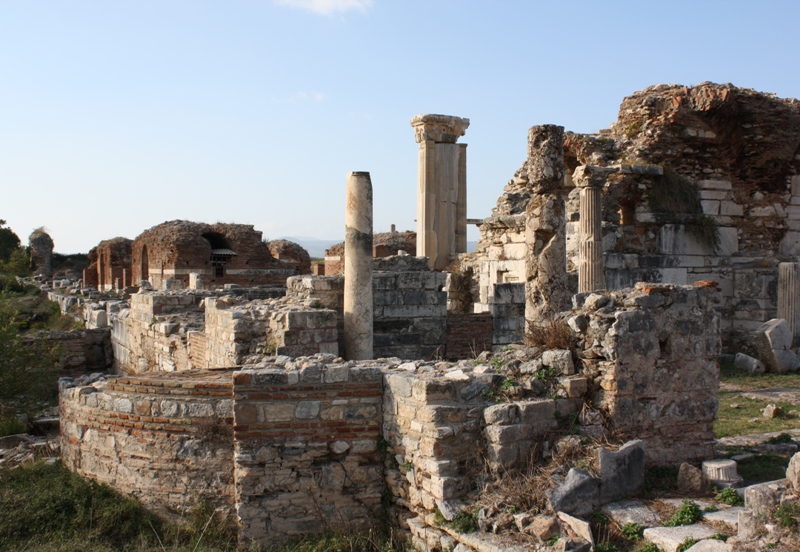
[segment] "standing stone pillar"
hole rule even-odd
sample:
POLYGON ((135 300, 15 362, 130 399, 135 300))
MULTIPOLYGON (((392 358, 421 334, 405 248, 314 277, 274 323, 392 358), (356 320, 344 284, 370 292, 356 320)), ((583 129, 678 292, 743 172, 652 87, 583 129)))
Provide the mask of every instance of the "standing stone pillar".
POLYGON ((466 252, 466 144, 455 144, 459 137, 464 135, 469 125, 469 119, 435 114, 424 114, 412 117, 411 124, 415 131, 415 138, 419 146, 419 164, 417 222, 417 255, 429 257, 429 267, 436 270, 445 270, 458 253, 466 252))
POLYGON ((779 264, 778 299, 778 318, 786 319, 792 329, 793 343, 797 341, 798 336, 800 333, 800 263, 785 262, 779 264))
POLYGON ((579 254, 578 273, 579 278, 578 285, 578 292, 591 292, 605 289, 604 268, 602 240, 602 226, 601 193, 606 177, 606 172, 599 167, 581 166, 576 169, 573 175, 573 181, 580 190, 579 254))
POLYGON ((560 192, 563 182, 565 168, 563 158, 564 127, 555 125, 533 126, 529 131, 527 168, 529 184, 534 192, 526 208, 526 309, 525 313, 526 325, 536 324, 553 319, 555 314, 568 308, 569 296, 566 268, 565 205, 560 192))
POLYGON ((344 357, 348 360, 371 360, 373 356, 373 308, 372 275, 373 217, 373 196, 370 176, 368 172, 352 172, 347 175, 346 192, 346 225, 344 265, 344 357))

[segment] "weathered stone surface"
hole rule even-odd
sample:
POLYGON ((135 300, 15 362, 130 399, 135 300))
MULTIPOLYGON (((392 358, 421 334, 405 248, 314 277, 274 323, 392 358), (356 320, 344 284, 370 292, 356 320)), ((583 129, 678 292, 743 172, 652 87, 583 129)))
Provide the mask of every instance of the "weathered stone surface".
POLYGON ((784 412, 783 408, 778 406, 774 404, 768 404, 764 409, 762 413, 763 417, 772 419, 783 416, 784 412))
POLYGON ((715 539, 706 539, 700 541, 691 547, 687 549, 687 552, 731 552, 733 549, 732 545, 715 539))
POLYGON ((541 542, 546 542, 554 536, 559 534, 560 528, 556 516, 550 515, 539 515, 534 518, 530 526, 527 528, 529 532, 536 536, 541 542))
POLYGON ((795 492, 800 491, 800 453, 795 453, 792 457, 787 468, 786 477, 789 484, 795 492))
POLYGON ((703 492, 706 484, 702 470, 687 463, 682 463, 679 468, 678 485, 679 489, 685 492, 694 493, 703 492))
POLYGON ((769 516, 778 507, 780 495, 779 491, 782 487, 782 483, 776 482, 768 482, 747 487, 744 493, 745 507, 752 511, 756 516, 769 516))
POLYGON ((585 516, 591 514, 600 503, 600 482, 585 471, 575 468, 571 468, 563 482, 553 489, 547 492, 548 501, 553 511, 567 513, 579 516, 585 516))
POLYGON ((791 327, 785 319, 772 319, 759 327, 755 336, 755 342, 758 349, 760 358, 764 363, 768 371, 776 373, 784 373, 798 370, 798 359, 794 352, 790 349, 793 342, 793 337, 791 327))
POLYGON ((373 358, 373 309, 372 264, 373 203, 372 186, 369 173, 363 172, 353 172, 348 174, 346 192, 346 222, 344 288, 344 357, 349 360, 365 360, 373 358))
POLYGON ((557 373, 564 375, 571 375, 575 373, 575 370, 571 352, 567 350, 556 349, 558 350, 547 350, 542 355, 542 363, 547 366, 557 371, 557 373))
POLYGON ((722 509, 715 512, 704 513, 703 519, 709 522, 713 522, 725 524, 732 532, 737 532, 738 530, 739 513, 745 509, 741 507, 730 507, 732 508, 722 509))
POLYGON ((558 512, 557 514, 559 519, 570 528, 570 529, 575 535, 588 542, 589 542, 593 548, 595 543, 590 524, 584 520, 578 519, 563 512, 558 512))
POLYGON ((747 355, 743 353, 736 353, 734 363, 734 367, 752 374, 758 374, 766 372, 764 363, 759 360, 747 355))
POLYGON ((688 525, 690 526, 648 528, 644 532, 644 540, 652 542, 661 548, 662 552, 676 552, 677 548, 689 537, 698 541, 708 538, 716 532, 709 527, 702 525, 688 525))
POLYGON ((646 528, 660 525, 660 518, 656 513, 639 500, 630 499, 606 504, 602 507, 602 511, 621 526, 627 523, 634 523, 646 528))
POLYGON ((565 206, 558 189, 562 184, 564 172, 563 150, 564 128, 553 125, 533 126, 529 131, 527 172, 534 194, 526 209, 525 239, 526 249, 526 311, 525 318, 528 323, 547 321, 567 307, 570 296, 566 278, 565 206))
POLYGON ((619 450, 615 451, 600 449, 598 453, 600 478, 600 500, 606 502, 622 495, 634 494, 644 482, 644 468, 645 454, 643 441, 635 440, 624 444, 619 450))

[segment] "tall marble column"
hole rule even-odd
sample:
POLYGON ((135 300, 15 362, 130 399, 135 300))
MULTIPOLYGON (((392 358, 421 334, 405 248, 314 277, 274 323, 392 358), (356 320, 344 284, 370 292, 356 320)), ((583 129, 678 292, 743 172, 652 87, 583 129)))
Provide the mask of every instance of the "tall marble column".
POLYGON ((346 226, 344 264, 344 357, 348 360, 369 360, 373 358, 373 308, 372 275, 373 215, 373 196, 371 180, 368 172, 352 172, 347 175, 346 192, 346 226))
POLYGON ((605 289, 603 250, 602 245, 602 223, 601 196, 602 188, 605 183, 607 172, 598 167, 588 166, 581 166, 576 169, 573 175, 573 181, 580 190, 579 257, 578 271, 579 281, 578 292, 591 292, 605 289))
POLYGON ((778 299, 778 318, 786 319, 792 330, 793 342, 797 341, 798 335, 800 335, 800 263, 787 262, 779 264, 778 299))
POLYGON ((526 211, 526 326, 551 320, 555 314, 568 308, 569 296, 566 269, 565 204, 560 192, 563 181, 565 168, 563 158, 564 128, 556 125, 533 126, 529 131, 527 168, 529 184, 534 194, 529 201, 526 211))
POLYGON ((458 253, 466 252, 466 144, 455 144, 459 137, 464 135, 469 125, 469 119, 443 115, 424 114, 413 117, 411 122, 419 148, 418 204, 417 209, 417 256, 428 256, 430 269, 445 270, 458 253))

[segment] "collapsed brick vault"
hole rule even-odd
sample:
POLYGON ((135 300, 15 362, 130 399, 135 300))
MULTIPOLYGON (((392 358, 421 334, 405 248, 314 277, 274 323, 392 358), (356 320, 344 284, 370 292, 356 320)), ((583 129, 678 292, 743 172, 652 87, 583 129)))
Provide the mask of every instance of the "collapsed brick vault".
MULTIPOLYGON (((237 514, 241 538, 262 541, 315 530, 343 522, 369 525, 390 501, 403 528, 429 524, 436 510, 451 512, 471 489, 470 464, 483 457, 494 471, 526 467, 559 418, 579 411, 585 402, 598 410, 584 421, 588 434, 614 429, 620 437, 642 439, 649 464, 672 464, 711 458, 721 338, 730 347, 778 312, 778 263, 795 261, 800 247, 800 111, 797 101, 707 82, 696 87, 655 86, 624 99, 617 123, 596 135, 577 135, 551 125, 531 128, 527 160, 506 187, 490 217, 479 221, 481 236, 475 253, 464 253, 466 152, 456 141, 470 123, 465 119, 430 115, 414 117, 420 157, 420 215, 417 247, 433 257, 408 255, 411 234, 402 235, 402 254, 372 261, 373 361, 343 361, 343 276, 290 276, 306 259, 293 255, 291 264, 274 257, 252 227, 172 222, 150 229, 131 244, 116 240, 99 245, 93 270, 98 288, 120 278, 112 268, 130 246, 132 278, 123 271, 121 288, 145 279, 160 291, 142 289, 128 300, 86 303, 83 314, 90 327, 110 326, 115 368, 123 376, 90 386, 66 387, 61 393, 63 457, 71 469, 107 482, 152 504, 181 512, 201 495, 237 514), (485 362, 459 360, 521 341, 526 325, 544 323, 564 309, 571 294, 573 310, 554 317, 568 321, 577 344, 570 351, 515 347, 506 374, 485 362), (544 367, 558 375, 555 399, 532 384, 512 401, 495 406, 488 399, 508 375, 524 379, 544 367), (213 257, 224 264, 221 278, 213 257)), ((341 263, 343 250, 328 256, 341 263)), ((400 243, 393 232, 386 243, 400 243)))

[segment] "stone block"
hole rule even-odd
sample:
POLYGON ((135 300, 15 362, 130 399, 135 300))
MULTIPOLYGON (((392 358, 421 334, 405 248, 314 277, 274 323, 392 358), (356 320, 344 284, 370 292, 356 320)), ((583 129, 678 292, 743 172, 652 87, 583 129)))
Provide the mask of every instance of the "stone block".
POLYGON ((702 208, 704 214, 709 215, 716 215, 720 214, 720 201, 716 200, 701 200, 701 204, 702 208))
POLYGON ((800 491, 800 453, 795 453, 792 457, 787 468, 786 477, 789 484, 795 492, 800 491))
POLYGON ((563 512, 579 516, 587 516, 593 513, 600 503, 600 482, 587 472, 572 467, 563 482, 553 489, 547 492, 547 499, 554 512, 563 512))
MULTIPOLYGON (((722 201, 720 204, 719 215, 724 216, 743 216, 743 207, 740 205, 732 201, 722 201)), ((774 214, 774 208, 773 211, 774 214)))
POLYGON ((530 426, 521 424, 513 425, 490 425, 485 428, 485 434, 488 441, 495 444, 505 445, 512 444, 530 437, 530 426))
POLYGON ((518 408, 519 416, 522 423, 539 427, 549 427, 556 424, 556 404, 554 400, 550 399, 549 400, 531 401, 527 401, 516 403, 518 408))
POLYGON ((257 403, 256 407, 258 410, 258 421, 262 423, 287 422, 293 420, 296 406, 290 403, 257 403))
POLYGON ((494 405, 484 409, 484 419, 487 424, 506 425, 515 423, 520 417, 519 407, 513 403, 506 403, 502 404, 494 405))
POLYGON ((575 370, 570 350, 557 349, 545 351, 542 355, 542 360, 543 364, 557 371, 557 373, 564 375, 571 375, 575 373, 575 370))
POLYGON ((743 353, 738 353, 735 355, 734 366, 737 369, 746 371, 752 374, 760 374, 765 372, 765 365, 761 361, 743 353))
POLYGON ((490 465, 495 470, 511 468, 517 461, 519 453, 518 447, 514 445, 509 445, 489 444, 487 448, 487 458, 490 465))
POLYGON ((692 525, 675 527, 659 527, 646 529, 644 532, 644 539, 657 545, 664 552, 676 552, 677 549, 688 537, 698 541, 708 538, 717 531, 707 526, 696 524, 692 525))
POLYGON ((682 463, 679 468, 678 482, 678 486, 681 491, 691 493, 701 493, 706 489, 705 481, 702 470, 687 463, 682 463))
POLYGON ((577 398, 582 397, 586 394, 588 387, 587 379, 584 377, 578 376, 576 377, 563 377, 559 378, 559 382, 563 388, 568 398, 577 398))
POLYGON ((730 181, 714 180, 699 180, 697 184, 700 190, 721 190, 725 191, 732 190, 732 185, 730 181))
POLYGON ((599 449, 600 494, 601 500, 605 502, 621 495, 633 494, 640 488, 644 481, 644 466, 645 456, 644 445, 641 440, 634 440, 625 444, 617 451, 611 451, 604 449, 599 449))
POLYGON ((386 378, 386 380, 392 393, 397 396, 402 397, 411 397, 412 393, 412 379, 396 374, 389 374, 386 378))
POLYGON ((756 332, 755 341, 761 359, 769 372, 784 373, 798 370, 798 358, 790 349, 793 339, 792 331, 787 321, 783 319, 773 319, 760 326, 756 332))
POLYGON ((768 482, 751 486, 746 488, 744 493, 745 507, 752 511, 755 515, 763 517, 769 517, 779 504, 780 496, 779 490, 782 485, 775 482, 768 482))
POLYGON ((602 507, 602 511, 611 519, 621 526, 630 523, 638 524, 646 528, 659 526, 661 523, 660 517, 652 510, 639 500, 624 500, 607 504, 602 507))

